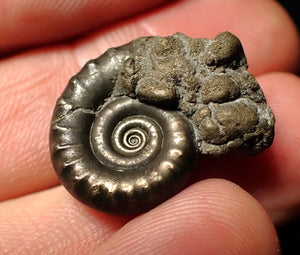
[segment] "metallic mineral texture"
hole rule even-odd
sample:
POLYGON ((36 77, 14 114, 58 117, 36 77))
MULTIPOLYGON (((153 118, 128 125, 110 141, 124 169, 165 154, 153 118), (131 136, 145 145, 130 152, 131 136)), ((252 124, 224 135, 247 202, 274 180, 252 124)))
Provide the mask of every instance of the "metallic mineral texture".
POLYGON ((137 39, 131 43, 138 46, 131 56, 127 58, 122 67, 117 78, 113 96, 125 95, 139 100, 145 103, 168 109, 173 109, 183 113, 193 124, 199 152, 203 154, 215 155, 226 154, 233 151, 244 152, 248 154, 256 154, 270 146, 273 140, 275 119, 273 114, 266 102, 263 92, 254 77, 247 70, 247 61, 240 40, 230 32, 223 32, 210 40, 203 38, 193 39, 181 33, 177 33, 167 37, 149 37, 137 39))
POLYGON ((227 31, 211 39, 193 39, 179 33, 166 37, 142 37, 122 46, 110 49, 96 59, 89 61, 77 74, 73 76, 55 106, 50 131, 50 147, 52 162, 56 172, 62 183, 71 194, 83 203, 98 210, 114 214, 135 214, 147 211, 168 199, 185 188, 190 178, 199 154, 218 156, 231 152, 258 153, 271 145, 274 133, 274 117, 256 80, 247 70, 247 62, 239 39, 227 31))

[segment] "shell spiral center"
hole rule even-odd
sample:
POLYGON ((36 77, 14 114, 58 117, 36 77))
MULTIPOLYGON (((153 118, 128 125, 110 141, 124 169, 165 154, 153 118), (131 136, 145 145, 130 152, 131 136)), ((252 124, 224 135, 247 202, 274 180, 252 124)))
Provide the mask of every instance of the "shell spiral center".
POLYGON ((147 143, 148 139, 149 136, 147 131, 140 127, 138 127, 134 124, 137 122, 134 118, 130 120, 126 120, 117 125, 118 126, 114 129, 113 136, 113 141, 112 141, 114 149, 120 153, 124 155, 130 155, 138 153, 138 152, 144 148, 147 143))
POLYGON ((119 170, 137 169, 155 159, 162 147, 163 138, 162 129, 160 125, 154 119, 147 116, 139 115, 132 115, 132 112, 138 112, 136 108, 138 104, 125 102, 125 105, 121 103, 124 107, 119 114, 115 114, 118 110, 114 108, 119 106, 120 100, 116 100, 115 102, 110 103, 104 107, 95 120, 91 130, 91 143, 94 154, 99 161, 119 170), (130 111, 132 116, 128 116, 130 111))

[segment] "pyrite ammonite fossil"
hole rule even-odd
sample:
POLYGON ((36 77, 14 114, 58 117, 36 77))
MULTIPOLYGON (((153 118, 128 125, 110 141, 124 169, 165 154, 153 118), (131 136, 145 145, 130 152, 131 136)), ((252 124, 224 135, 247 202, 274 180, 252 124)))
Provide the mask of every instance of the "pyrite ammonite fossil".
POLYGON ((70 81, 56 104, 51 125, 50 142, 52 161, 57 174, 67 190, 82 202, 98 210, 116 214, 135 214, 149 210, 174 195, 185 187, 199 154, 220 155, 238 151, 255 154, 271 146, 274 134, 274 117, 256 80, 247 70, 247 63, 240 40, 229 32, 224 32, 209 40, 204 38, 194 39, 179 33, 166 37, 142 37, 122 46, 109 49, 97 59, 89 61, 70 81))

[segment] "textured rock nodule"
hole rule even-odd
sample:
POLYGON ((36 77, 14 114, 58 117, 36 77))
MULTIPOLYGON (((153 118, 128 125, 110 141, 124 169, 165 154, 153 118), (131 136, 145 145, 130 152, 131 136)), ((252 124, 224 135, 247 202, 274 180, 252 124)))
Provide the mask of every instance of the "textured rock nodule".
POLYGON ((203 38, 193 39, 180 33, 165 37, 146 37, 137 39, 130 44, 136 48, 124 62, 116 81, 116 85, 112 96, 116 97, 125 95, 136 98, 142 102, 167 109, 176 110, 183 113, 192 123, 194 129, 198 147, 200 153, 214 155, 224 154, 234 151, 241 151, 252 154, 258 153, 271 145, 273 140, 275 118, 267 103, 261 88, 253 76, 247 70, 247 61, 241 44, 238 38, 229 32, 223 32, 210 40, 203 38))

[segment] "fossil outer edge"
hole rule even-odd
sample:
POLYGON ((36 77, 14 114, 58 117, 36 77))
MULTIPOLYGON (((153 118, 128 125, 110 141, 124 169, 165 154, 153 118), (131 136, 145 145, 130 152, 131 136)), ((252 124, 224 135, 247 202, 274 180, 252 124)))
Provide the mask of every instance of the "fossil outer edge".
POLYGON ((210 40, 204 38, 193 39, 179 33, 166 37, 142 37, 122 46, 110 49, 98 58, 90 61, 73 77, 57 102, 53 115, 50 133, 50 146, 52 162, 56 172, 62 183, 71 194, 86 205, 101 211, 116 214, 137 214, 148 210, 163 202, 183 189, 187 183, 196 162, 198 153, 216 156, 238 151, 255 154, 269 147, 273 140, 275 119, 256 80, 247 70, 247 62, 240 41, 233 35, 225 31, 210 40))

